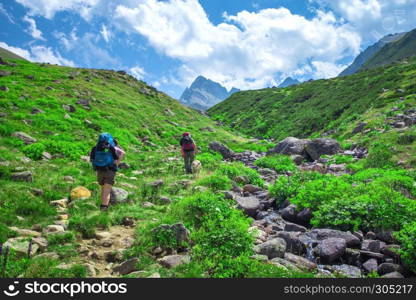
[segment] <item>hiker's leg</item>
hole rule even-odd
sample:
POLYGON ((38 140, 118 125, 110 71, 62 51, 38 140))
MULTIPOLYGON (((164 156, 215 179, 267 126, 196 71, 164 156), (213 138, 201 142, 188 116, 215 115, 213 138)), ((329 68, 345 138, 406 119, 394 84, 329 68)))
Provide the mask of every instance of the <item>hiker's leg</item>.
POLYGON ((191 166, 191 152, 186 152, 186 172, 189 173, 187 174, 192 173, 191 166))
POLYGON ((104 206, 108 206, 109 204, 112 187, 112 185, 106 183, 106 184, 103 185, 101 191, 101 195, 102 205, 104 206))

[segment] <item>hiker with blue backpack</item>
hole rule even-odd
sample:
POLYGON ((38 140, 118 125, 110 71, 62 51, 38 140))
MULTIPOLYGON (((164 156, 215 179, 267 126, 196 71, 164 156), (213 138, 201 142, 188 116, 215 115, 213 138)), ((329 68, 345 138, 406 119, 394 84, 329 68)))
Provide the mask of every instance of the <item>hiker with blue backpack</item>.
POLYGON ((99 137, 96 146, 93 147, 90 153, 90 160, 94 169, 97 173, 97 180, 101 188, 101 202, 100 209, 103 211, 107 210, 109 205, 112 187, 114 185, 116 173, 118 169, 118 165, 121 159, 125 154, 123 150, 117 145, 117 141, 113 138, 111 134, 107 133, 102 133, 99 137))

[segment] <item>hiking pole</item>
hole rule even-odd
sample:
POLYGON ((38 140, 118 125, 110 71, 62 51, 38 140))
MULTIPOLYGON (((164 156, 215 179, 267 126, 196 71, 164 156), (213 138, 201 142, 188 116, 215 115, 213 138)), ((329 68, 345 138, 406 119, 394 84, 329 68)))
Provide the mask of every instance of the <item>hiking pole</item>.
POLYGON ((32 239, 30 239, 28 247, 28 252, 27 254, 29 260, 31 258, 32 246, 33 242, 32 239))

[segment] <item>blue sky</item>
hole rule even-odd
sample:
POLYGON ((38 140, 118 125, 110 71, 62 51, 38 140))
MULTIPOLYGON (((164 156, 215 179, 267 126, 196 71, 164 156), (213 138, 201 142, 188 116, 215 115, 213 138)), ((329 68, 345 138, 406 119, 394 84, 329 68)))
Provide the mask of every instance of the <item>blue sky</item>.
POLYGON ((0 46, 11 50, 32 61, 41 61, 79 67, 125 70, 177 99, 198 74, 219 82, 228 88, 254 89, 277 85, 288 76, 303 80, 334 77, 353 60, 360 51, 387 34, 406 31, 416 28, 416 0, 202 0, 114 0, 0 0, 0 46))

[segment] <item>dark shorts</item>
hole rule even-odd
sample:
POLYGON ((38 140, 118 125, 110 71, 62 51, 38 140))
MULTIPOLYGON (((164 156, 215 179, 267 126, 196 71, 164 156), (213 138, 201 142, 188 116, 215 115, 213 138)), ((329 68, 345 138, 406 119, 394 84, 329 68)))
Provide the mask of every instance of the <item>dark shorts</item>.
POLYGON ((100 186, 101 185, 107 184, 111 185, 114 185, 115 181, 116 172, 109 170, 97 170, 97 180, 100 186))

